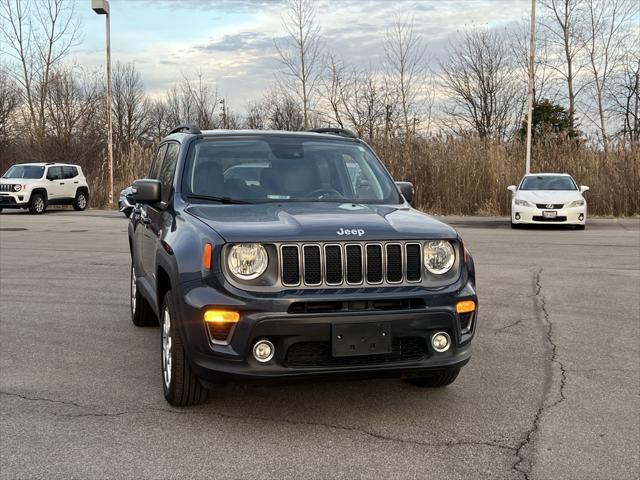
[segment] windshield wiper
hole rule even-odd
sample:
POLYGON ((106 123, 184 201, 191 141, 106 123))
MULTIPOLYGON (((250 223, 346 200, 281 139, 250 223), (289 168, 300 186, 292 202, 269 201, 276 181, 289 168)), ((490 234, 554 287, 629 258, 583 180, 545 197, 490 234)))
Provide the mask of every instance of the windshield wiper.
POLYGON ((253 202, 235 199, 228 197, 213 196, 194 194, 188 194, 186 198, 192 199, 207 200, 219 202, 225 204, 252 204, 253 202))

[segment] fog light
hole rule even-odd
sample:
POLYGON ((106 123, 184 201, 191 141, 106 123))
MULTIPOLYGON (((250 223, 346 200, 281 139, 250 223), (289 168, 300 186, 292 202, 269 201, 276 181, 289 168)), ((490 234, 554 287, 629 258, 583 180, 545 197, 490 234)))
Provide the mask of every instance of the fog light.
POLYGON ((445 332, 437 332, 432 337, 432 345, 435 351, 440 352, 444 352, 448 350, 450 346, 450 339, 449 335, 445 332))
POLYGON ((266 340, 260 340, 254 345, 253 350, 253 356, 258 362, 265 363, 269 361, 273 358, 274 352, 274 346, 270 341, 266 340))
POLYGON ((584 214, 580 214, 578 218, 579 218, 579 221, 583 221, 584 219, 584 214))
POLYGON ((516 213, 515 215, 515 219, 517 220, 521 220, 519 219, 521 218, 519 213, 516 213))

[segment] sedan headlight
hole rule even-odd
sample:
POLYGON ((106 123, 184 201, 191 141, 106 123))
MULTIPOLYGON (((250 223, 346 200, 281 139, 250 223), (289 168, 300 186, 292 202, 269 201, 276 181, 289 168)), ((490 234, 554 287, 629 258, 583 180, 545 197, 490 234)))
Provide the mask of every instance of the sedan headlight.
POLYGON ((585 201, 583 199, 579 199, 572 202, 568 205, 568 208, 584 206, 585 205, 585 201))
POLYGON ((18 184, 14 184, 16 185, 13 185, 13 190, 16 192, 18 192, 22 190, 22 185, 18 184))
POLYGON ((453 266, 455 259, 455 251, 452 244, 447 241, 441 240, 439 241, 430 241, 425 243, 423 251, 423 260, 425 268, 430 272, 434 274, 441 275, 447 273, 453 266))
POLYGON ((235 245, 230 249, 227 262, 229 269, 233 275, 242 280, 251 280, 256 278, 263 274, 268 265, 268 256, 266 250, 262 245, 254 243, 245 243, 235 245))
POLYGON ((523 200, 519 199, 515 199, 513 203, 517 206, 534 207, 533 206, 530 202, 523 200))

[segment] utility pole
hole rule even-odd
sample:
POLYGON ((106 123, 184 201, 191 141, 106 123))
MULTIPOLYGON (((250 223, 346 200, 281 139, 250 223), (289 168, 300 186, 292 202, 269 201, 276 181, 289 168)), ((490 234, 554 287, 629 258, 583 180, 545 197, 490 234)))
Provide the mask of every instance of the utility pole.
POLYGON ((108 134, 107 148, 108 152, 108 181, 109 185, 108 194, 108 203, 113 204, 113 151, 112 128, 111 107, 112 103, 111 62, 110 35, 110 6, 108 0, 91 0, 92 8, 97 14, 106 16, 106 38, 107 80, 107 112, 108 134))
POLYGON ((531 164, 531 153, 532 131, 533 98, 535 74, 535 4, 536 0, 531 0, 531 16, 530 37, 529 60, 528 99, 527 127, 526 150, 526 174, 530 174, 531 164))

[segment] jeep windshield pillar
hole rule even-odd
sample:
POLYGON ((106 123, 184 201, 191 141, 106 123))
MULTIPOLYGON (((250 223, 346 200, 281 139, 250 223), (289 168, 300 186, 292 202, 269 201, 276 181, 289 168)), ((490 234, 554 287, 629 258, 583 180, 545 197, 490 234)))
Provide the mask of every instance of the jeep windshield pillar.
POLYGON ((165 399, 174 406, 191 405, 204 401, 208 390, 232 380, 255 380, 342 377, 396 376, 420 387, 442 387, 452 383, 471 356, 471 344, 478 324, 474 262, 455 229, 411 207, 413 188, 408 182, 396 183, 370 147, 348 131, 337 129, 305 132, 203 131, 193 124, 175 128, 159 145, 146 179, 134 182, 130 194, 137 206, 132 210, 128 229, 131 252, 131 312, 134 325, 160 325, 162 382, 165 399))

